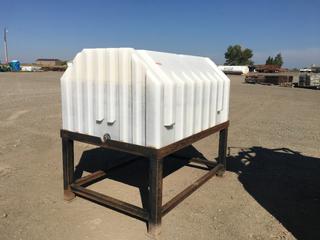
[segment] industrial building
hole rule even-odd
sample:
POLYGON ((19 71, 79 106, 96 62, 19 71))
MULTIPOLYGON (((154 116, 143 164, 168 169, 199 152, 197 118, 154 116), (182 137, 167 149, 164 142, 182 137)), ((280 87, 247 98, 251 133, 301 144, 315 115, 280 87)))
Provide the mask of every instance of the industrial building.
POLYGON ((37 65, 49 67, 58 66, 62 64, 62 61, 58 59, 52 59, 40 58, 36 60, 36 63, 37 65))

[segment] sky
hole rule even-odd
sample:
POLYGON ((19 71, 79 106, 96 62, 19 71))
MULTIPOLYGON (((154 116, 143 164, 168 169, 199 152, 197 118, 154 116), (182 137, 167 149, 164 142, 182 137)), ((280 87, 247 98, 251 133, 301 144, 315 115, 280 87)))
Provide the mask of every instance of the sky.
MULTIPOLYGON (((282 55, 284 60, 284 66, 290 68, 308 66, 312 64, 320 64, 320 0, 311 0, 297 1, 293 0, 243 1, 230 0, 226 1, 195 1, 137 0, 99 1, 95 0, 85 1, 62 1, 58 0, 50 1, 16 1, 1 1, 0 7, 0 34, 2 42, 4 26, 8 28, 8 37, 9 60, 17 59, 26 63, 34 62, 38 58, 57 58, 70 61, 76 54, 84 48, 113 47, 126 47, 204 56, 210 57, 216 64, 224 64, 224 53, 229 45, 239 44, 243 47, 253 49, 253 61, 257 64, 263 64, 268 56, 275 56, 279 51, 282 55)), ((4 51, 2 43, 0 49, 0 59, 4 62, 4 51)))

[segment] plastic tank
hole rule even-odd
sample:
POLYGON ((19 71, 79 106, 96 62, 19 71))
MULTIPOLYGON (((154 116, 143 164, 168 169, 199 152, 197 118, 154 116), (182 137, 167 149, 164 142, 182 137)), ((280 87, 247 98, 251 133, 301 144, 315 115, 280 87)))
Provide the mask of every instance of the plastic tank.
POLYGON ((76 55, 72 63, 68 67, 61 79, 63 129, 95 136, 103 138, 106 133, 113 140, 145 146, 159 148, 167 145, 219 124, 228 121, 230 80, 209 58, 133 49, 129 48, 108 48, 104 49, 85 49, 76 55))
POLYGON ((217 67, 225 73, 228 74, 240 74, 238 75, 244 74, 248 74, 249 72, 249 67, 247 66, 228 66, 222 65, 217 67))
POLYGON ((11 71, 15 71, 13 72, 17 71, 20 71, 21 70, 20 63, 18 60, 12 60, 9 64, 11 71))

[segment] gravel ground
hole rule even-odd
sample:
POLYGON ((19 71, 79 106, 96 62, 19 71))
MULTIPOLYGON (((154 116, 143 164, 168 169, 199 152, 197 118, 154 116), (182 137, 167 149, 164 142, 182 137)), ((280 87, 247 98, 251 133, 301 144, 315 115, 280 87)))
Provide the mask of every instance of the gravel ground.
MULTIPOLYGON (((231 76, 231 93, 228 170, 223 178, 214 178, 209 181, 163 218, 161 239, 296 239, 320 239, 319 226, 320 196, 320 91, 244 84, 242 76, 231 76)), ((61 147, 59 132, 61 124, 59 79, 62 73, 44 72, 42 73, 0 73, 0 235, 2 240, 25 239, 39 240, 48 239, 147 239, 145 223, 135 219, 79 198, 69 203, 63 201, 62 180, 61 147)), ((145 161, 138 160, 122 169, 110 173, 110 177, 90 187, 118 198, 141 206, 144 197, 142 184, 146 178, 145 161)), ((165 161, 164 203, 202 174, 203 170, 189 167, 174 159, 165 161)), ((106 154, 85 144, 76 144, 75 155, 76 161, 81 158, 81 169, 88 170, 93 165, 85 162, 92 154, 106 154)), ((211 136, 194 145, 207 157, 213 159, 217 153, 217 136, 211 136)))

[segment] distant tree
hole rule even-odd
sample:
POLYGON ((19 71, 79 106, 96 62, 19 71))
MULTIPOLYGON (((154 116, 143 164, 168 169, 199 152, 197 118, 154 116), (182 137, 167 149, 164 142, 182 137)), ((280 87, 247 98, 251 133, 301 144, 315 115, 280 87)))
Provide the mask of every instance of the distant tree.
POLYGON ((226 52, 225 53, 225 58, 226 60, 225 65, 253 65, 253 61, 251 59, 253 55, 252 50, 247 48, 243 49, 240 45, 232 45, 234 46, 229 46, 226 52))
POLYGON ((283 65, 283 61, 281 53, 279 53, 274 57, 276 58, 274 58, 270 56, 267 58, 266 63, 268 65, 275 65, 279 67, 281 67, 283 65))
POLYGON ((278 53, 274 59, 274 65, 276 65, 280 67, 283 65, 283 61, 281 53, 278 53))
POLYGON ((274 64, 274 60, 270 55, 266 61, 266 64, 269 65, 273 65, 274 64))

